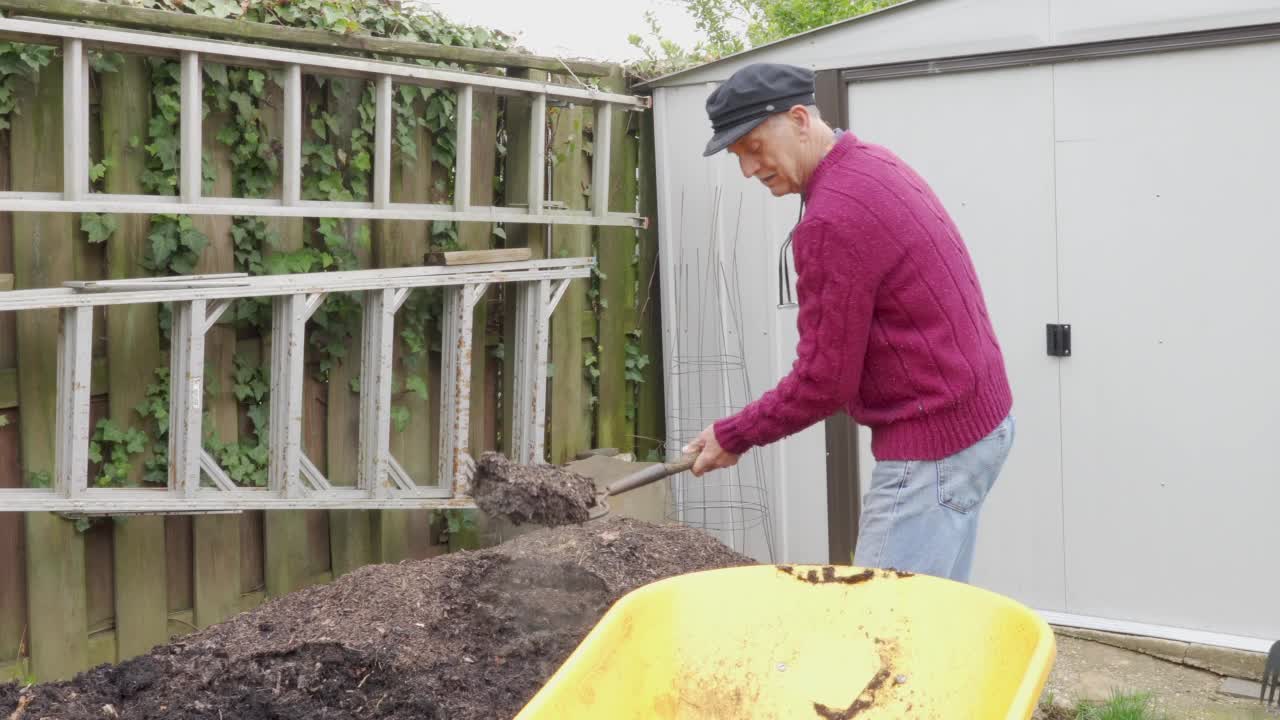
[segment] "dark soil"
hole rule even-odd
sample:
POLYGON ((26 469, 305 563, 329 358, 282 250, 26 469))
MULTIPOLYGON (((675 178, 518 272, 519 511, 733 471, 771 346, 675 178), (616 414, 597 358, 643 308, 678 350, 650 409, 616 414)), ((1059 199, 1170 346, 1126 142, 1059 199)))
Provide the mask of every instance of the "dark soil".
POLYGON ((488 550, 452 554, 428 560, 361 568, 329 584, 293 593, 119 665, 98 667, 69 681, 32 687, 0 686, 0 718, 9 718, 24 697, 28 703, 14 720, 134 718, 281 720, 308 718, 397 718, 423 720, 509 719, 530 699, 614 601, 632 589, 663 578, 694 571, 754 563, 697 530, 612 517, 586 525, 539 530, 488 550))
POLYGON ((472 486, 472 494, 478 508, 490 516, 507 518, 515 525, 530 523, 548 526, 584 523, 589 517, 590 509, 596 505, 594 482, 588 477, 551 465, 524 465, 513 463, 498 453, 488 452, 479 458, 472 486))

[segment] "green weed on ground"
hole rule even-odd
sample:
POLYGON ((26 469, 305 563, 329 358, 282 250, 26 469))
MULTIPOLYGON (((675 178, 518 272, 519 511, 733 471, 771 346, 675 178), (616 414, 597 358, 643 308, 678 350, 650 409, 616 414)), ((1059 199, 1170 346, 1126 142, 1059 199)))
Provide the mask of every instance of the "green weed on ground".
POLYGON ((1173 720, 1167 716, 1156 711, 1154 707, 1154 697, 1149 693, 1116 693, 1108 700, 1102 703, 1080 702, 1073 708, 1066 708, 1054 704, 1051 695, 1042 701, 1040 717, 1044 720, 1173 720))

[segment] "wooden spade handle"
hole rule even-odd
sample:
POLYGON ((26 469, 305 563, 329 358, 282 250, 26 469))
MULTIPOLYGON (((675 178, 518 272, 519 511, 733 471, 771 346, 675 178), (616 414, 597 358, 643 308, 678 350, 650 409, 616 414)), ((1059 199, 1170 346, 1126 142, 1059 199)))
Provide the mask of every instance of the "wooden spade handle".
POLYGON ((689 455, 679 462, 654 465, 620 479, 607 486, 605 496, 611 496, 626 492, 691 469, 696 459, 696 455, 689 455))

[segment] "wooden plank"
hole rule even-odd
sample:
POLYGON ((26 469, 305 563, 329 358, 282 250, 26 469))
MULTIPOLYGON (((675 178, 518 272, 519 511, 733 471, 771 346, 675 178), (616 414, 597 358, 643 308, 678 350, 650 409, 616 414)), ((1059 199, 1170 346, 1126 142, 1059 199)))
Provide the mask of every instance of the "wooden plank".
MULTIPOLYGON (((277 113, 282 140, 282 159, 278 193, 284 204, 297 204, 301 197, 301 161, 303 85, 301 69, 299 65, 289 65, 285 71, 285 85, 280 99, 282 112, 277 113)), ((270 123, 273 117, 263 113, 264 122, 270 123)))
MULTIPOLYGON (((2 513, 0 517, 0 662, 16 659, 24 636, 27 622, 24 516, 18 513, 2 513)), ((19 413, 0 411, 0 418, 4 418, 0 432, 0 487, 20 487, 22 477, 19 453, 19 413)))
POLYGON ((240 518, 236 515, 198 515, 193 517, 193 596, 194 624, 202 628, 225 620, 239 611, 240 589, 240 563, 241 537, 240 518))
POLYGON ((169 33, 180 32, 228 39, 265 42, 276 45, 327 50, 356 51, 368 54, 389 55, 498 67, 534 68, 562 72, 566 66, 579 76, 602 76, 608 74, 612 66, 606 63, 531 55, 521 53, 375 37, 364 33, 345 34, 228 19, 174 13, 167 11, 110 5, 84 0, 0 0, 0 8, 18 14, 81 21, 97 21, 118 26, 169 33))
MULTIPOLYGON (((192 518, 193 623, 201 628, 221 621, 238 612, 240 590, 241 518, 236 515, 199 515, 192 518)), ((208 330, 205 339, 206 415, 209 421, 204 433, 224 443, 240 441, 240 407, 234 393, 237 341, 235 328, 226 324, 217 324, 208 330)), ((195 274, 229 273, 236 270, 234 256, 235 248, 230 217, 197 216, 192 223, 210 240, 194 269, 195 274)), ((230 112, 211 112, 200 125, 202 156, 211 159, 213 175, 210 196, 227 197, 233 195, 233 168, 230 148, 215 138, 224 126, 232 121, 230 112)))
MULTIPOLYGON (((524 261, 532 258, 529 248, 511 248, 453 251, 428 253, 425 260, 427 265, 451 266, 524 261)), ((464 237, 473 242, 478 243, 482 233, 486 238, 491 236, 490 225, 465 224, 460 230, 460 240, 464 237), (472 228, 478 228, 479 232, 472 228)))
POLYGON ((556 225, 578 225, 636 227, 639 221, 634 215, 611 213, 599 219, 586 210, 568 211, 549 206, 539 215, 531 217, 523 207, 489 207, 473 206, 463 213, 438 203, 422 204, 394 204, 388 209, 375 208, 371 202, 351 201, 303 200, 294 205, 283 205, 278 199, 202 198, 189 204, 176 196, 149 196, 94 194, 87 200, 72 202, 55 193, 29 193, 0 191, 0 211, 25 212, 87 212, 282 217, 337 218, 371 220, 396 220, 462 222, 542 223, 556 225))
POLYGON ((240 526, 240 588, 242 593, 261 591, 265 588, 264 510, 242 512, 240 526))
POLYGON ((302 511, 290 510, 267 512, 264 519, 265 575, 265 586, 268 597, 278 597, 305 586, 307 575, 308 545, 307 515, 302 511))
MULTIPOLYGON (((112 637, 112 650, 115 651, 114 632, 115 603, 114 594, 114 558, 112 520, 108 518, 94 522, 84 533, 86 579, 86 617, 88 633, 92 634, 96 630, 106 630, 112 637)), ((106 661, 114 663, 118 659, 113 653, 106 661)))
MULTIPOLYGON (((202 142, 202 60, 196 52, 184 51, 181 57, 181 92, 179 188, 182 203, 196 203, 202 195, 202 161, 201 150, 206 144, 202 142)), ((207 139, 213 137, 207 133, 203 133, 207 139)), ((212 196, 220 196, 216 189, 212 196)))
MULTIPOLYGON (((277 597, 304 587, 307 575, 306 570, 307 530, 305 513, 298 510, 291 509, 286 511, 268 512, 263 515, 264 565, 265 590, 270 597, 277 597)), ((273 345, 276 340, 274 334, 267 334, 262 341, 261 358, 272 358, 273 345)))
MULTIPOLYGON (((351 348, 329 373, 326 428, 326 471, 332 485, 347 487, 356 485, 359 475, 359 444, 352 439, 360 437, 360 396, 351 383, 358 387, 363 374, 358 328, 351 348)), ((340 575, 374 561, 371 519, 374 513, 356 510, 329 510, 331 566, 334 573, 340 575)), ((359 121, 356 106, 360 86, 347 80, 331 80, 328 93, 323 96, 322 104, 334 114, 341 130, 339 137, 350 138, 350 129, 359 121)), ((358 245, 354 250, 359 266, 366 269, 372 266, 372 247, 358 245)), ((349 224, 348 237, 369 223, 349 224)))
MULTIPOLYGON (((409 420, 402 430, 391 429, 390 452, 418 485, 432 484, 435 478, 436 444, 431 434, 432 404, 438 386, 428 382, 430 351, 413 356, 401 333, 410 328, 430 341, 435 330, 427 324, 409 328, 410 314, 402 309, 396 320, 393 366, 394 387, 393 406, 409 411, 409 420), (426 382, 427 398, 406 388, 410 376, 426 382)), ((404 158, 397 148, 392 154, 390 195, 392 202, 429 202, 433 200, 433 177, 447 177, 447 170, 432 160, 433 135, 420 124, 412 133, 417 152, 417 158, 404 158)), ((417 265, 429 251, 430 225, 414 221, 384 221, 375 223, 374 265, 378 267, 394 268, 417 265)), ((410 513, 398 511, 382 511, 373 520, 372 529, 376 559, 382 562, 394 562, 408 558, 410 513)), ((422 100, 415 100, 415 114, 421 115, 426 110, 422 100)))
POLYGON ((185 610, 190 611, 193 607, 194 591, 192 541, 192 515, 174 515, 164 517, 165 527, 167 601, 169 613, 185 610))
POLYGON ((539 216, 545 214, 544 201, 553 196, 546 192, 546 158, 547 148, 546 139, 547 99, 545 95, 535 95, 530 102, 530 121, 527 127, 530 134, 525 148, 529 156, 526 166, 528 174, 526 192, 527 211, 530 215, 539 216))
POLYGON ((454 206, 457 211, 464 212, 471 206, 471 180, 474 159, 472 155, 473 135, 473 125, 475 113, 475 89, 471 86, 461 86, 456 89, 455 154, 455 183, 454 206))
MULTIPOLYGON (((42 609, 31 616, 29 634, 32 672, 41 680, 63 679, 88 666, 83 538, 71 523, 48 513, 31 513, 26 519, 28 606, 42 609)), ((17 319, 17 358, 19 402, 23 410, 21 445, 24 478, 54 471, 54 416, 56 396, 56 351, 59 317, 56 311, 20 312, 17 319)), ((16 190, 60 191, 62 184, 61 60, 55 59, 35 83, 15 77, 16 102, 24 111, 11 116, 11 176, 16 190)), ((75 251, 81 244, 69 241, 78 230, 77 218, 67 214, 33 215, 14 215, 14 236, 24 240, 14 244, 14 275, 17 288, 48 287, 75 277, 75 251)))
POLYGON ((384 75, 377 78, 375 85, 375 122, 374 135, 375 147, 373 168, 374 176, 373 184, 374 188, 373 203, 375 208, 387 208, 391 201, 392 153, 392 124, 393 85, 391 76, 384 75))
MULTIPOLYGON (((282 513, 255 511, 242 514, 239 523, 241 556, 239 589, 243 592, 253 592, 270 587, 277 593, 288 592, 288 588, 301 584, 297 579, 305 570, 297 567, 290 569, 288 553, 271 558, 267 543, 268 534, 277 542, 275 550, 279 552, 279 543, 297 542, 290 539, 300 537, 299 528, 305 524, 305 518, 292 511, 282 513), (268 566, 275 575, 268 580, 268 566)), ((301 73, 297 72, 296 105, 289 96, 290 75, 286 74, 285 87, 271 85, 266 101, 258 104, 264 123, 281 141, 283 147, 291 147, 295 139, 299 145, 308 137, 302 121, 307 103, 311 100, 301 73), (293 135, 295 126, 299 134, 293 135)), ((265 258, 277 253, 292 252, 303 247, 307 233, 306 222, 303 218, 271 218, 266 221, 270 230, 279 238, 277 247, 263 245, 262 251, 265 258)), ((237 350, 252 352, 257 364, 267 362, 269 343, 252 342, 249 349, 242 340, 237 350)), ((292 196, 293 188, 282 179, 287 170, 282 166, 282 177, 277 177, 272 194, 282 197, 292 196)), ((325 458, 312 458, 323 468, 325 458)), ((301 197, 301 177, 299 173, 297 193, 301 197)))
POLYGON ((644 380, 638 390, 636 414, 636 452, 639 459, 663 459, 666 433, 662 340, 661 295, 658 260, 660 221, 658 217, 654 120, 652 112, 640 115, 639 194, 641 215, 649 218, 648 228, 640 232, 638 240, 637 291, 636 305, 640 332, 640 352, 650 360, 642 372, 644 380))
MULTIPOLYGON (((0 370, 0 410, 19 408, 18 373, 15 367, 0 370)), ((107 361, 103 359, 96 359, 93 363, 91 375, 91 396, 99 396, 105 394, 108 386, 108 368, 107 361)), ((16 315, 16 313, 0 313, 0 317, 6 315, 16 315)))
MULTIPOLYGON (((529 166, 531 156, 530 141, 536 134, 531 129, 531 102, 527 97, 504 97, 508 143, 503 174, 506 198, 525 199, 529 196, 529 183, 533 174, 529 166)), ((503 443, 500 449, 510 457, 512 450, 514 409, 511 403, 515 395, 514 383, 516 350, 517 288, 507 287, 504 293, 502 338, 504 350, 502 361, 502 396, 505 400, 501 421, 503 443)), ((529 248, 531 258, 545 257, 542 227, 522 224, 505 225, 505 248, 529 248)), ((528 77, 528 71, 510 70, 513 76, 528 77)), ((541 75, 533 79, 543 79, 546 75, 541 75)))
MULTIPOLYGON (((302 443, 305 454, 321 472, 327 474, 327 447, 326 408, 327 387, 316 378, 312 367, 305 371, 303 402, 304 419, 302 443)), ((332 578, 331 567, 330 531, 328 511, 314 510, 305 512, 307 531, 307 573, 312 576, 328 572, 332 578)))
MULTIPOLYGON (((0 213, 0 290, 13 290, 13 213, 0 213)), ((0 372, 16 367, 16 312, 0 312, 0 372)), ((8 191, 12 188, 10 180, 10 132, 0 132, 0 191, 8 191)), ((0 408, 3 408, 3 379, 0 375, 0 408)), ((13 393, 16 405, 16 386, 13 393)))
MULTIPOLYGON (((590 446, 591 412, 586 409, 590 391, 585 382, 583 342, 579 322, 587 303, 588 280, 574 280, 553 315, 551 334, 551 362, 554 367, 551 380, 550 425, 550 459, 552 463, 566 462, 590 446)), ((589 176, 588 163, 584 149, 583 129, 585 109, 559 107, 549 111, 554 132, 550 151, 557 157, 552 176, 553 198, 564 201, 571 210, 587 208, 586 182, 589 176)), ((578 256, 590 254, 590 229, 583 227, 555 227, 552 233, 552 256, 578 256)))
MULTIPOLYGON (((114 522, 114 581, 118 654, 122 659, 136 656, 167 640, 167 583, 164 575, 155 571, 165 563, 165 529, 163 517, 138 516, 114 522)), ((102 87, 102 131, 104 156, 114 159, 103 179, 107 192, 138 193, 145 191, 140 180, 148 159, 141 143, 134 148, 132 137, 146 138, 150 113, 150 74, 144 57, 123 54, 120 71, 97 75, 102 87)), ((107 309, 107 365, 111 390, 109 397, 109 417, 122 428, 147 429, 135 409, 146 398, 146 387, 154 381, 154 370, 164 364, 159 345, 157 304, 117 305, 107 309)), ((149 217, 140 215, 116 215, 117 229, 107 242, 108 279, 134 278, 139 274, 148 246, 149 217)), ((148 451, 133 459, 128 480, 131 485, 140 485, 148 451)))
POLYGON ((89 307, 61 310, 57 363, 58 368, 57 395, 54 491, 64 497, 75 497, 83 493, 87 485, 91 428, 90 419, 90 381, 93 335, 92 321, 94 310, 89 307))
MULTIPOLYGON (((633 437, 626 413, 630 392, 626 376, 626 359, 627 334, 636 324, 635 307, 627 303, 635 278, 631 268, 636 244, 636 231, 631 229, 602 229, 599 233, 598 253, 601 278, 598 346, 598 404, 595 445, 602 447, 613 447, 625 452, 633 451, 633 437)), ((601 135, 598 127, 594 148, 597 156, 607 153, 611 158, 608 178, 592 177, 593 189, 604 183, 609 186, 608 201, 611 208, 635 209, 637 192, 636 171, 638 151, 635 135, 628 128, 629 112, 613 112, 613 130, 608 148, 601 145, 601 135)), ((625 82, 620 72, 604 81, 604 87, 625 90, 625 82)), ((603 119, 597 115, 597 124, 603 119)))
MULTIPOLYGON (((491 205, 494 201, 494 177, 496 172, 497 116, 497 97, 493 92, 477 91, 472 97, 468 137, 470 152, 467 165, 469 170, 467 189, 461 195, 455 184, 455 197, 467 197, 468 205, 491 205)), ((488 324, 487 302, 481 301, 473 314, 471 393, 473 399, 470 420, 470 445, 474 457, 479 449, 491 446, 492 441, 485 435, 485 398, 491 394, 496 395, 498 389, 488 387, 486 383, 488 376, 487 368, 491 361, 485 349, 485 335, 488 324)), ((530 258, 527 249, 516 248, 492 250, 493 238, 493 226, 489 223, 461 223, 459 227, 459 243, 465 252, 490 254, 490 262, 503 262, 506 255, 510 254, 508 261, 522 261, 530 258)), ((459 127, 463 126, 464 108, 459 103, 459 127)))
POLYGON ((82 40, 69 38, 63 41, 63 64, 63 123, 64 197, 70 200, 79 200, 85 198, 89 191, 89 98, 88 57, 82 40))

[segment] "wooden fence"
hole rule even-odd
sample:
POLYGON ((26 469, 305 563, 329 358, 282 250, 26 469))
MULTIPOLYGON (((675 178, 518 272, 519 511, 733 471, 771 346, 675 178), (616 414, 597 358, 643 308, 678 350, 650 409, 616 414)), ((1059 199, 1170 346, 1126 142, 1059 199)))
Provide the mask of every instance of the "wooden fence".
MULTIPOLYGON (((429 248, 531 247, 535 256, 598 254, 599 274, 590 281, 576 281, 555 313, 552 328, 548 461, 561 462, 590 447, 616 447, 644 458, 658 451, 663 430, 652 132, 649 113, 620 113, 610 148, 591 147, 592 109, 555 106, 548 114, 551 199, 584 209, 592 182, 610 182, 612 210, 636 207, 655 220, 648 231, 534 226, 411 222, 0 213, 0 290, 56 286, 63 281, 180 272, 268 271, 418 265, 429 248), (591 152, 611 152, 611 177, 591 178, 591 152)), ((285 511, 218 515, 108 518, 87 522, 44 513, 0 513, 0 678, 57 679, 98 663, 120 661, 185 632, 210 625, 280 594, 330 579, 364 564, 428 557, 469 542, 467 518, 420 511, 285 511)), ((167 407, 156 369, 167 367, 166 308, 119 305, 97 317, 92 394, 96 453, 90 481, 143 484, 161 449, 154 409, 167 407)), ((125 55, 97 58, 91 80, 95 181, 109 193, 153 193, 173 168, 166 124, 172 63, 125 55)), ((57 323, 55 311, 0 314, 0 488, 43 483, 53 469, 57 323)), ((205 184, 214 195, 278 195, 279 87, 271 77, 216 66, 206 69, 205 184)), ((242 482, 255 482, 266 462, 263 394, 270 336, 258 329, 256 306, 246 302, 207 334, 208 445, 242 482)), ((337 297, 310 324, 304 441, 307 453, 335 484, 355 484, 358 393, 358 304, 337 297)), ((365 192, 366 83, 360 79, 307 77, 303 104, 308 134, 303 183, 317 200, 365 192)), ((437 299, 423 291, 398 316, 397 409, 392 451, 420 483, 435 474, 439 373, 437 299)), ((0 189, 56 191, 62 184, 61 62, 53 52, 39 72, 11 76, 16 108, 0 136, 0 189)), ((529 102, 475 93, 472 202, 497 205, 526 196, 529 102)), ((446 202, 455 188, 442 157, 455 118, 440 114, 449 105, 423 96, 399 98, 392 200, 446 202)), ((510 433, 511 378, 502 349, 512 345, 511 299, 491 290, 477 311, 472 448, 501 450, 510 433)), ((624 91, 622 71, 610 67, 600 86, 624 91)), ((546 78, 528 66, 487 71, 546 78)))

